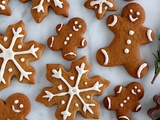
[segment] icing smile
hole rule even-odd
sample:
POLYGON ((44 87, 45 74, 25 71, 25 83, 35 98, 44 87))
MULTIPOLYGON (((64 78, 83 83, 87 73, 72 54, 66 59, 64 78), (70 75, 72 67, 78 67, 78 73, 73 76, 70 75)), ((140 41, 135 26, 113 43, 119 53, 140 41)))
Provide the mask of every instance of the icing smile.
POLYGON ((139 19, 137 18, 139 17, 133 18, 133 16, 131 15, 129 15, 129 19, 133 22, 134 22, 139 19))
POLYGON ((75 31, 79 31, 79 28, 76 28, 76 26, 73 26, 73 30, 75 31))
POLYGON ((17 113, 20 113, 22 111, 17 109, 16 109, 13 104, 12 106, 12 110, 17 113))

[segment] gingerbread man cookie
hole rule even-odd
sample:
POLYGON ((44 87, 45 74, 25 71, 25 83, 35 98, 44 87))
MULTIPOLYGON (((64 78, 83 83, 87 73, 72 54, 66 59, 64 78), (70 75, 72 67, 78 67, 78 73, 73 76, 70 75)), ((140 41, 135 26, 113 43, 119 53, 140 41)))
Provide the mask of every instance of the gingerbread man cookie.
POLYGON ((113 0, 87 0, 84 5, 85 7, 89 9, 93 9, 95 12, 97 19, 102 19, 106 12, 107 11, 113 11, 117 10, 117 7, 113 0))
POLYGON ((26 120, 25 116, 26 117, 29 114, 31 107, 30 101, 29 101, 28 97, 23 94, 19 93, 15 93, 17 94, 14 94, 9 97, 8 98, 6 101, 7 102, 4 102, 0 100, 0 120, 26 120))
POLYGON ((98 102, 93 99, 93 96, 103 94, 104 90, 108 86, 110 82, 106 80, 105 80, 99 76, 94 76, 93 78, 89 78, 87 77, 89 72, 91 68, 86 59, 86 57, 84 57, 79 60, 74 61, 71 66, 71 68, 69 72, 64 69, 61 65, 57 64, 47 64, 47 73, 46 75, 47 79, 54 85, 51 87, 47 87, 43 89, 36 99, 36 101, 40 102, 49 107, 55 104, 59 104, 55 114, 57 118, 57 120, 75 120, 76 112, 80 112, 84 118, 93 118, 98 119, 99 117, 99 113, 98 111, 100 106, 98 102))
POLYGON ((139 49, 140 51, 140 46, 144 44, 147 44, 153 41, 154 37, 154 34, 152 30, 146 27, 142 26, 145 20, 145 12, 144 10, 139 4, 135 3, 131 3, 124 7, 122 13, 122 17, 120 16, 114 15, 110 15, 107 20, 107 26, 114 32, 115 36, 114 40, 112 42, 109 47, 103 48, 100 49, 97 53, 97 60, 100 65, 111 67, 112 66, 124 65, 125 68, 129 74, 136 78, 140 78, 147 74, 148 68, 148 64, 140 58, 140 54, 139 49))
MULTIPOLYGON (((68 11, 69 7, 70 7, 68 2, 66 1, 68 0, 31 0, 33 5, 32 6, 31 11, 32 15, 37 23, 40 23, 48 14, 48 10, 49 12, 48 8, 51 7, 56 14, 59 15, 63 15, 64 17, 68 17, 68 11)), ((19 0, 22 2, 26 2, 29 0, 19 0)))
POLYGON ((48 40, 48 44, 49 48, 55 51, 60 50, 62 50, 62 55, 64 59, 68 60, 72 60, 76 59, 77 55, 76 48, 83 48, 87 45, 87 41, 85 39, 82 35, 85 33, 87 25, 86 24, 84 20, 80 18, 73 18, 67 23, 69 24, 65 25, 62 23, 57 25, 56 30, 58 34, 57 36, 51 36, 48 40))
POLYGON ((148 113, 148 116, 153 120, 160 120, 160 95, 156 95, 153 97, 153 101, 157 104, 156 105, 154 108, 150 108, 147 113, 148 113), (156 115, 156 113, 157 113, 157 114, 156 115))
POLYGON ((141 108, 141 103, 140 105, 139 100, 143 97, 144 93, 144 89, 142 85, 140 83, 136 82, 134 82, 130 83, 127 87, 120 86, 120 85, 116 87, 114 91, 115 91, 115 96, 108 96, 104 98, 104 107, 105 105, 106 109, 111 110, 116 110, 116 115, 118 120, 131 120, 131 111, 136 112, 138 112, 141 108))
POLYGON ((11 11, 9 6, 8 5, 9 0, 0 0, 0 14, 6 15, 10 16, 11 15, 11 11))
POLYGON ((28 43, 23 43, 24 40, 26 36, 26 32, 25 30, 23 21, 21 21, 17 23, 9 26, 5 34, 0 36, 0 52, 1 50, 0 57, 0 90, 5 88, 9 86, 11 82, 12 77, 15 76, 20 82, 25 83, 34 84, 34 77, 36 70, 28 64, 30 63, 28 62, 37 60, 40 58, 43 51, 45 47, 43 47, 45 46, 34 41, 26 42, 28 43))

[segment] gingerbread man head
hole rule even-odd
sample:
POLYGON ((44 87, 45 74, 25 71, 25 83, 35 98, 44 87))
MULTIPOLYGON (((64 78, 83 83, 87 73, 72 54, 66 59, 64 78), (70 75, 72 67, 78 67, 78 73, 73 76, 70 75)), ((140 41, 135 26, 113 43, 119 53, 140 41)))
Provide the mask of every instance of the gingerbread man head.
POLYGON ((130 20, 128 21, 138 25, 142 25, 144 23, 145 19, 145 12, 143 8, 143 6, 142 8, 139 4, 135 3, 130 3, 132 4, 129 4, 123 8, 122 12, 122 16, 128 19, 125 20, 130 20))

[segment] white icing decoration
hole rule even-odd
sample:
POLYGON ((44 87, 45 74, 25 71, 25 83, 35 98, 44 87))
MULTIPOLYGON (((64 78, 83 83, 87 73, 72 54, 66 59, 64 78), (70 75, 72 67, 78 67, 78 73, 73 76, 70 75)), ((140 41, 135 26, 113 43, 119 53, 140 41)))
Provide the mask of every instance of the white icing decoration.
POLYGON ((124 107, 124 104, 122 103, 121 102, 120 107, 124 107))
POLYGON ((6 48, 0 44, 0 48, 2 51, 1 55, 0 53, 0 58, 3 58, 3 60, 0 71, 0 82, 3 82, 1 83, 6 84, 6 82, 3 77, 5 73, 4 74, 5 68, 9 60, 12 61, 19 71, 20 73, 20 77, 19 81, 22 81, 24 77, 25 78, 29 80, 29 75, 33 74, 31 73, 33 72, 26 72, 16 60, 14 57, 14 56, 19 55, 25 55, 30 54, 34 56, 36 59, 37 57, 36 52, 37 52, 39 48, 35 48, 34 45, 34 44, 27 50, 22 51, 18 51, 14 52, 13 49, 14 46, 16 42, 19 38, 23 38, 24 36, 23 34, 19 34, 22 32, 22 28, 20 27, 18 27, 16 31, 13 27, 12 29, 13 35, 13 37, 9 46, 9 47, 6 48))
POLYGON ((127 116, 121 116, 117 119, 123 119, 130 120, 127 116))
POLYGON ((139 78, 141 78, 141 73, 143 69, 147 66, 147 63, 143 63, 139 68, 137 72, 138 79, 139 78))
POLYGON ((139 87, 136 86, 133 88, 137 89, 139 87))
POLYGON ((117 19, 118 20, 116 15, 112 16, 114 17, 113 22, 107 25, 109 26, 113 26, 117 23, 117 19))
POLYGON ((67 41, 64 41, 64 45, 67 45, 67 41))
POLYGON ((72 56, 77 56, 75 53, 71 52, 67 53, 63 56, 74 55, 72 56))
POLYGON ((79 25, 77 26, 80 28, 83 26, 79 25))
POLYGON ((101 14, 102 14, 102 8, 103 10, 102 6, 103 8, 103 3, 109 7, 112 8, 113 6, 114 5, 110 2, 105 0, 95 0, 97 1, 92 1, 90 2, 90 6, 99 5, 98 13, 101 14))
POLYGON ((75 106, 78 107, 79 107, 78 103, 75 103, 75 106))
POLYGON ((123 103, 127 103, 126 99, 125 101, 124 99, 123 103))
POLYGON ((17 46, 19 50, 20 49, 22 48, 22 45, 19 45, 17 46))
POLYGON ((20 113, 21 111, 22 110, 15 109, 14 105, 12 105, 12 110, 17 113, 20 113))
POLYGON ((111 100, 108 96, 107 98, 108 102, 108 109, 111 109, 111 100))
POLYGON ((7 3, 3 0, 2 3, 3 4, 7 3))
POLYGON ((131 91, 131 93, 134 95, 138 94, 134 91, 134 90, 133 88, 131 91))
POLYGON ((61 25, 59 29, 57 30, 60 31, 62 29, 63 25, 63 23, 61 23, 61 25))
POLYGON ((10 68, 9 67, 8 72, 12 72, 13 70, 14 69, 10 68))
POLYGON ((78 21, 75 21, 74 24, 77 25, 78 23, 78 21))
POLYGON ((73 26, 73 30, 77 32, 79 31, 78 27, 77 29, 76 26, 73 26))
POLYGON ((138 21, 138 17, 134 18, 133 17, 132 15, 129 15, 129 18, 131 22, 135 22, 137 19, 138 21))
POLYGON ((90 96, 88 95, 85 97, 88 99, 90 99, 90 96))
POLYGON ((74 76, 70 76, 70 80, 74 80, 74 76))
POLYGON ((128 95, 127 100, 130 100, 130 97, 128 95))
POLYGON ((19 107, 22 108, 25 106, 22 104, 21 103, 19 107))
POLYGON ((70 97, 66 106, 66 109, 63 111, 61 113, 63 117, 63 120, 66 120, 67 118, 67 117, 71 116, 71 112, 69 112, 69 109, 74 96, 75 94, 78 97, 82 104, 82 109, 85 114, 86 112, 87 111, 92 114, 94 114, 91 108, 89 107, 94 106, 96 105, 93 103, 91 103, 89 104, 84 101, 80 95, 80 93, 91 91, 94 91, 101 92, 100 88, 104 85, 102 84, 97 81, 93 86, 94 87, 79 89, 79 84, 82 78, 83 74, 84 74, 89 71, 87 70, 85 70, 85 63, 81 63, 81 65, 80 66, 76 66, 75 68, 78 74, 76 78, 76 81, 75 86, 71 86, 63 76, 61 68, 59 68, 59 70, 54 69, 52 70, 53 74, 52 77, 55 78, 59 79, 60 80, 68 87, 68 91, 67 92, 57 93, 59 94, 54 94, 49 91, 45 90, 46 95, 45 95, 41 98, 47 98, 49 103, 49 100, 50 102, 52 98, 56 96, 56 97, 59 96, 64 96, 68 94, 69 94, 70 97))
POLYGON ((141 104, 140 104, 136 107, 136 111, 137 111, 141 108, 141 104))
POLYGON ((139 89, 136 91, 139 93, 142 91, 139 89))
POLYGON ((59 85, 57 88, 60 90, 62 90, 62 85, 59 85))
POLYGON ((107 65, 109 60, 108 54, 107 54, 106 50, 102 49, 101 50, 101 51, 103 54, 105 58, 104 65, 107 65))
POLYGON ((131 45, 131 40, 128 39, 126 43, 129 45, 130 43, 131 45))
POLYGON ((53 36, 51 42, 50 47, 52 47, 54 42, 54 38, 53 36))
POLYGON ((66 103, 65 102, 63 99, 61 102, 62 105, 66 103))
POLYGON ((72 37, 72 34, 70 32, 69 36, 72 37))
POLYGON ((148 30, 147 31, 147 36, 149 40, 149 41, 153 41, 152 36, 151 38, 152 30, 150 29, 148 30))
POLYGON ((6 9, 5 5, 4 7, 5 1, 2 1, 2 4, 0 4, 0 8, 1 10, 5 10, 6 9))
POLYGON ((131 14, 133 11, 131 8, 130 10, 131 14))
MULTIPOLYGON (((44 5, 43 7, 44 0, 40 0, 40 3, 36 6, 31 9, 36 9, 38 13, 42 11, 42 12, 46 12, 44 10, 44 5)), ((53 0, 53 2, 55 6, 56 7, 63 8, 62 4, 64 3, 59 0, 53 0)), ((52 0, 47 0, 47 2, 50 2, 52 0)))
POLYGON ((122 89, 122 86, 120 86, 118 92, 117 91, 118 94, 121 93, 122 89))
POLYGON ((85 82, 85 86, 86 85, 89 83, 85 82))
POLYGON ((3 40, 6 42, 8 39, 9 38, 5 36, 3 40))
POLYGON ((129 49, 127 47, 125 50, 124 48, 124 53, 128 54, 129 53, 129 49))
POLYGON ((21 58, 20 61, 23 62, 25 61, 25 58, 21 58))
POLYGON ((83 47, 86 40, 84 38, 81 43, 81 44, 83 47))
POLYGON ((15 100, 14 103, 14 104, 18 104, 19 102, 19 100, 15 100))
POLYGON ((66 37, 67 42, 69 40, 71 39, 68 37, 66 37))
POLYGON ((140 12, 136 12, 136 15, 140 15, 140 12))
POLYGON ((132 31, 131 29, 129 32, 129 36, 130 34, 132 36, 134 33, 133 29, 132 31))

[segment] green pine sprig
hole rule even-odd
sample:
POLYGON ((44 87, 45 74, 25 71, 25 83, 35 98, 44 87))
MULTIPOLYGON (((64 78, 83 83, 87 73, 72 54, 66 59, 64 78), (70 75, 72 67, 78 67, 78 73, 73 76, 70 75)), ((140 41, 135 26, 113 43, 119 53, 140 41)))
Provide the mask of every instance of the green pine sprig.
MULTIPOLYGON (((155 65, 155 74, 151 82, 153 84, 160 72, 160 45, 158 45, 157 55, 156 56, 153 52, 154 57, 156 58, 155 65)), ((160 36, 159 34, 158 40, 160 41, 160 36)))

